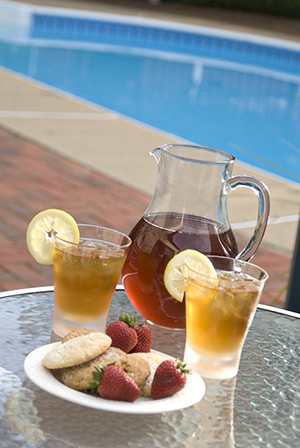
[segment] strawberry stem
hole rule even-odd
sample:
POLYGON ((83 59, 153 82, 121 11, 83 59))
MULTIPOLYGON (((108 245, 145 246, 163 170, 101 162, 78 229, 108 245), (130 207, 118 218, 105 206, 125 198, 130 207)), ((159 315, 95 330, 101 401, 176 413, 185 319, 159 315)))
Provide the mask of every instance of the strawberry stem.
POLYGON ((119 321, 124 322, 129 326, 129 327, 134 328, 135 324, 136 326, 138 322, 138 318, 135 316, 131 316, 127 314, 124 313, 119 316, 119 321))
POLYGON ((187 368, 186 364, 183 363, 180 359, 176 359, 175 361, 178 367, 182 372, 186 374, 190 374, 191 372, 191 370, 187 368))
POLYGON ((94 381, 91 383, 90 384, 92 394, 97 394, 97 390, 99 385, 100 385, 102 376, 105 368, 105 366, 101 366, 99 367, 97 366, 95 367, 96 371, 92 372, 94 381))

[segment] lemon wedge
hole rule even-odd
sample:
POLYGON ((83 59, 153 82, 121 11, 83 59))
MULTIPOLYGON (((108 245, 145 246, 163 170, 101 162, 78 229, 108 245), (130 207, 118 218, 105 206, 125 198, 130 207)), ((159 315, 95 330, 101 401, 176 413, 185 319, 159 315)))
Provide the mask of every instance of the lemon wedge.
POLYGON ((182 303, 188 284, 188 276, 197 282, 197 278, 204 275, 209 280, 212 286, 217 284, 217 274, 211 261, 203 254, 195 250, 188 249, 178 253, 171 259, 166 267, 164 274, 164 284, 170 295, 182 303), (186 265, 193 270, 189 274, 186 265))
POLYGON ((30 223, 27 230, 26 239, 28 250, 38 263, 43 264, 52 264, 52 231, 61 238, 74 243, 78 243, 80 238, 77 224, 74 218, 69 214, 61 210, 53 209, 48 209, 37 214, 30 223))

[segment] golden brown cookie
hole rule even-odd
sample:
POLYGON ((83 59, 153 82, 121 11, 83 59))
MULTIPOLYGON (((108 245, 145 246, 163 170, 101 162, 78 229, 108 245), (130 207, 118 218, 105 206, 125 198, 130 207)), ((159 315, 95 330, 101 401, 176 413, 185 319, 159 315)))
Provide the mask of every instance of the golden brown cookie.
POLYGON ((84 328, 79 328, 70 332, 63 338, 61 342, 64 343, 72 339, 83 336, 88 334, 97 332, 98 331, 84 328))
POLYGON ((99 356, 85 363, 64 369, 61 378, 63 383, 67 386, 77 390, 88 390, 92 387, 90 385, 93 381, 93 373, 96 369, 96 367, 105 366, 112 363, 115 363, 115 365, 123 369, 127 364, 127 357, 126 353, 121 350, 116 348, 110 347, 107 351, 103 353, 99 356))
POLYGON ((103 333, 99 332, 95 332, 75 338, 57 346, 51 351, 46 354, 43 360, 43 366, 49 369, 56 369, 69 367, 83 363, 91 360, 103 353, 110 347, 112 341, 110 337, 103 333))
POLYGON ((141 389, 143 388, 145 384, 147 379, 151 372, 150 370, 150 366, 149 362, 140 355, 140 353, 133 353, 127 355, 128 362, 124 369, 127 373, 134 381, 137 386, 141 389))

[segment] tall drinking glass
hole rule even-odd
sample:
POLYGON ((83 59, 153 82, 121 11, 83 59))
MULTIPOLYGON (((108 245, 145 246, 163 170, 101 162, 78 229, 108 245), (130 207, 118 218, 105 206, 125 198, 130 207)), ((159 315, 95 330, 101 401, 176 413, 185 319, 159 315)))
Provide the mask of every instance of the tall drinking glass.
POLYGON ((244 342, 255 313, 268 274, 262 269, 253 264, 226 257, 209 256, 217 275, 208 277, 195 272, 186 262, 187 288, 185 295, 186 299, 186 324, 187 330, 184 360, 188 366, 198 372, 201 376, 219 379, 226 379, 233 378, 238 372, 240 358, 244 342))
POLYGON ((77 245, 53 235, 53 271, 55 303, 53 321, 53 332, 62 337, 72 330, 81 327, 102 331, 104 332, 109 309, 131 242, 130 238, 124 234, 114 230, 103 227, 79 224, 80 240, 77 245))

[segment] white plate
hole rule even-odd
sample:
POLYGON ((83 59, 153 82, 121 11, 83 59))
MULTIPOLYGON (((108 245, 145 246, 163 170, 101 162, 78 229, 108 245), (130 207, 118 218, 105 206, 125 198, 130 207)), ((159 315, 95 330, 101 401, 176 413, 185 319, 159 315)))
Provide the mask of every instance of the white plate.
POLYGON ((205 385, 203 380, 195 371, 187 376, 187 383, 183 390, 170 397, 158 400, 153 400, 146 397, 141 397, 132 403, 126 402, 108 400, 82 392, 74 390, 64 385, 53 376, 50 371, 43 367, 42 361, 47 352, 53 349, 57 345, 61 342, 57 342, 40 347, 29 354, 26 358, 24 364, 24 370, 27 376, 32 382, 45 391, 53 395, 68 401, 84 406, 96 409, 114 412, 138 414, 151 414, 174 411, 191 406, 198 402, 203 398, 205 391, 205 385))

